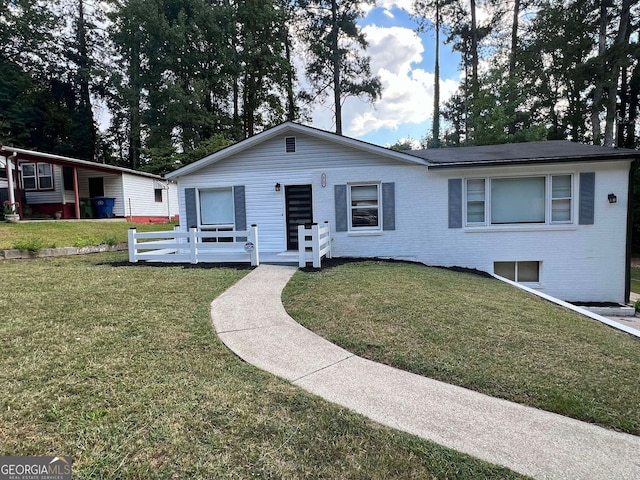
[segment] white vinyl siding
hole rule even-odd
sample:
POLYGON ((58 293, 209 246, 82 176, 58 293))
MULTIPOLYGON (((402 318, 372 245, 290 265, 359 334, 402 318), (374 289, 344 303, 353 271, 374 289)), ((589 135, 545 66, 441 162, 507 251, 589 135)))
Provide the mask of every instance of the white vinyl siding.
POLYGON ((380 208, 381 204, 380 193, 380 184, 356 184, 348 186, 348 190, 350 210, 349 221, 349 229, 354 231, 371 230, 381 230, 380 208))

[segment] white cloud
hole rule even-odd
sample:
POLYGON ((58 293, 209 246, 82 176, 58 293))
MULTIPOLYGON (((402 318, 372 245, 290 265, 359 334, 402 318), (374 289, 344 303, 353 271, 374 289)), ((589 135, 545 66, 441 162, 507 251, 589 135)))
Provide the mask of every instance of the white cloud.
POLYGON ((381 7, 387 10, 389 10, 395 7, 410 12, 413 10, 413 4, 414 0, 376 0, 376 6, 381 7))
MULTIPOLYGON (((420 39, 413 30, 401 27, 384 28, 369 24, 363 30, 369 44, 367 53, 371 58, 372 72, 379 75, 383 88, 382 96, 373 106, 354 98, 348 98, 345 102, 343 110, 343 121, 346 135, 360 136, 382 128, 388 128, 397 130, 399 126, 408 123, 419 124, 432 117, 434 74, 414 66, 422 61, 424 48, 420 39)), ((441 102, 445 101, 457 88, 458 81, 449 79, 441 80, 441 102)))

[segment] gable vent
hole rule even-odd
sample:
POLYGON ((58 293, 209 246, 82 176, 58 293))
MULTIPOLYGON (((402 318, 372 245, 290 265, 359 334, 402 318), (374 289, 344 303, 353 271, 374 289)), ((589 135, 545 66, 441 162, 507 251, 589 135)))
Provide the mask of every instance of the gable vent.
POLYGON ((294 137, 286 137, 285 140, 285 149, 286 153, 295 153, 296 151, 296 138, 294 137))

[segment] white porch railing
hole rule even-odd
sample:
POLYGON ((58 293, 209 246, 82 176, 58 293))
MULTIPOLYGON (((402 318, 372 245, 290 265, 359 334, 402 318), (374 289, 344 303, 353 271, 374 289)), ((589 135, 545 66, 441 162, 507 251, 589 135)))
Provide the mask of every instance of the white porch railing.
POLYGON ((308 229, 303 225, 298 225, 299 267, 304 268, 308 262, 312 262, 313 268, 321 268, 321 257, 331 258, 331 238, 329 224, 326 222, 321 226, 314 224, 308 229))
POLYGON ((257 225, 253 225, 247 231, 199 231, 195 227, 186 232, 175 231, 153 232, 137 232, 135 228, 129 230, 128 238, 129 262, 148 261, 196 264, 202 262, 224 263, 229 262, 250 262, 253 267, 259 265, 258 230, 257 225), (142 243, 138 240, 147 240, 142 243))

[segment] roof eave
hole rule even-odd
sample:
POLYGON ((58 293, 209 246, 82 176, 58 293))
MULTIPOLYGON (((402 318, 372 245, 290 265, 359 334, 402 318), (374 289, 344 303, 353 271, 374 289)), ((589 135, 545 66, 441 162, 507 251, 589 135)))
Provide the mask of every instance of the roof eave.
POLYGON ((632 161, 640 158, 640 153, 633 155, 624 155, 614 156, 608 155, 588 157, 583 156, 575 157, 554 157, 531 159, 497 160, 462 162, 455 162, 437 163, 429 162, 428 169, 445 169, 464 168, 481 167, 504 166, 563 163, 582 162, 596 161, 600 162, 607 161, 623 161, 625 160, 632 161))
POLYGON ((114 173, 124 173, 151 178, 155 180, 165 180, 161 176, 146 172, 139 171, 117 166, 104 164, 52 154, 13 147, 2 146, 0 149, 0 155, 6 153, 17 154, 19 161, 20 157, 29 161, 41 161, 55 164, 82 167, 93 170, 114 173))

